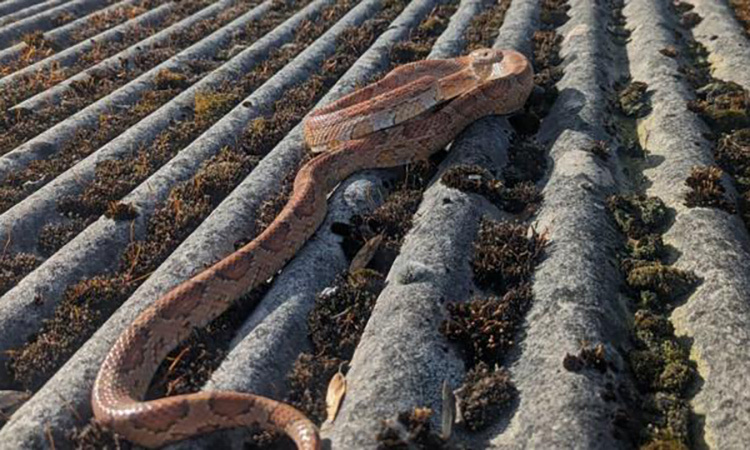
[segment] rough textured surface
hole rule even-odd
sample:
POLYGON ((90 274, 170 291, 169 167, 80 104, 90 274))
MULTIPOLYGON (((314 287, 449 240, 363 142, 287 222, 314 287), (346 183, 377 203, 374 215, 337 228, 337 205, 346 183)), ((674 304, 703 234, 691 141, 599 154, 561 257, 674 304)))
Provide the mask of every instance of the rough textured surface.
MULTIPOLYGON (((641 0, 630 0, 625 9, 625 14, 629 21, 640 24, 634 31, 628 49, 633 77, 637 80, 648 80, 653 111, 641 120, 638 130, 639 138, 653 163, 643 172, 652 185, 646 192, 660 198, 677 212, 673 225, 664 237, 664 243, 673 246, 679 256, 674 263, 677 268, 691 270, 702 279, 702 285, 672 314, 676 333, 690 338, 692 342, 692 357, 697 363, 703 386, 693 399, 695 412, 704 416, 705 423, 700 440, 715 448, 739 448, 746 440, 750 417, 750 410, 739 405, 748 405, 750 357, 745 350, 750 343, 750 332, 746 325, 750 319, 750 305, 747 300, 750 276, 745 268, 750 264, 750 241, 740 217, 714 208, 688 208, 683 204, 687 187, 684 183, 693 166, 712 165, 712 144, 704 138, 707 128, 686 106, 693 96, 686 82, 680 79, 677 62, 659 53, 660 48, 676 44, 673 32, 668 26, 669 14, 666 6, 641 0)), ((730 73, 742 78, 747 71, 739 69, 726 71, 733 59, 712 60, 715 77, 730 73)), ((732 51, 726 43, 724 51, 732 51)))
POLYGON ((750 71, 747 70, 750 65, 750 40, 745 34, 742 27, 737 21, 729 5, 724 1, 700 0, 692 0, 687 3, 695 6, 694 11, 703 19, 693 29, 694 37, 710 51, 709 59, 713 76, 726 81, 732 81, 748 88, 750 84, 750 71))
MULTIPOLYGON (((537 183, 544 200, 534 214, 510 216, 480 196, 448 188, 435 178, 428 188, 390 272, 347 371, 347 391, 337 421, 322 428, 333 448, 375 448, 382 421, 412 427, 413 437, 425 438, 428 428, 440 431, 444 381, 454 391, 470 369, 459 347, 438 331, 448 312, 445 304, 482 293, 471 280, 472 243, 481 217, 519 221, 547 234, 548 244, 533 277, 533 299, 510 351, 495 374, 509 386, 509 404, 495 413, 483 431, 471 432, 464 422, 455 423, 450 443, 475 448, 633 448, 646 431, 646 408, 634 387, 642 375, 630 367, 628 356, 634 345, 634 305, 619 260, 626 244, 606 206, 610 194, 644 194, 661 198, 670 215, 660 242, 666 245, 666 263, 696 273, 700 283, 663 321, 689 351, 699 378, 682 399, 692 408, 686 418, 693 448, 743 448, 748 436, 750 307, 748 303, 750 240, 740 217, 715 208, 686 207, 687 180, 694 166, 714 166, 712 131, 686 104, 695 96, 679 66, 690 63, 689 34, 706 47, 713 77, 748 87, 748 40, 725 1, 687 0, 694 6, 690 30, 670 3, 657 0, 512 0, 495 44, 531 54, 542 29, 554 54, 552 29, 560 36, 559 96, 533 136, 513 134, 519 118, 487 118, 471 126, 454 144, 440 171, 466 163, 480 165, 500 180, 512 171, 513 152, 532 141, 549 161, 543 178, 537 183), (630 118, 618 112, 622 91, 632 80, 639 95, 630 118), (568 22, 548 24, 544 9, 568 5, 568 22)), ((66 286, 114 267, 130 240, 144 237, 147 219, 175 184, 192 176, 201 164, 234 140, 249 122, 265 114, 292 87, 307 79, 333 51, 333 35, 374 15, 393 0, 366 0, 206 131, 122 200, 133 203, 140 214, 133 223, 99 218, 0 298, 0 351, 19 346, 50 316, 66 286)), ((237 240, 252 237, 264 204, 275 197, 304 154, 299 126, 282 141, 40 390, 0 428, 2 448, 45 448, 51 435, 57 449, 70 446, 64 435, 90 418, 89 389, 101 361, 117 334, 156 297, 232 249, 237 240)), ((289 389, 287 377, 297 355, 311 350, 306 319, 315 299, 350 262, 333 225, 380 205, 400 171, 384 171, 355 175, 330 197, 331 212, 325 225, 284 270, 232 340, 229 354, 204 388, 245 390, 284 399, 289 389)), ((61 223, 55 205, 62 196, 80 192, 101 161, 128 155, 150 141, 194 101, 197 88, 218 87, 255 67, 272 49, 288 43, 293 29, 306 15, 333 2, 318 0, 227 62, 113 140, 0 215, 0 260, 17 252, 37 253, 38 235, 44 224, 61 223)), ((213 53, 246 22, 268 10, 267 1, 154 69, 0 158, 0 178, 57 149, 112 104, 129 103, 151 88, 156 71, 165 66, 176 70, 213 53)), ((413 0, 320 103, 328 103, 387 69, 392 45, 413 35, 412 29, 441 1, 413 0)), ((31 23, 60 46, 53 57, 40 60, 38 67, 47 67, 89 47, 71 45, 64 37, 85 22, 85 14, 61 27, 45 25, 44 19, 75 1, 6 0, 0 4, 0 22, 0 35, 18 24, 31 23)), ((462 54, 472 19, 496 4, 490 0, 463 0, 430 53, 431 58, 462 54)), ((237 430, 183 443, 178 448, 242 448, 247 432, 237 430)), ((80 74, 14 108, 17 112, 54 98, 88 73, 80 74)), ((232 0, 219 0, 181 22, 182 28, 231 8, 232 0)), ((160 33, 96 67, 121 67, 118 58, 136 58, 141 48, 167 36, 160 33)), ((0 62, 15 59, 24 43, 0 51, 0 62)), ((728 202, 737 200, 731 179, 724 174, 728 202)), ((11 387, 2 363, 0 391, 11 387)), ((436 448, 440 438, 430 434, 428 448, 436 448)), ((114 35, 123 23, 96 37, 114 35)), ((13 74, 0 83, 12 87, 13 74)))

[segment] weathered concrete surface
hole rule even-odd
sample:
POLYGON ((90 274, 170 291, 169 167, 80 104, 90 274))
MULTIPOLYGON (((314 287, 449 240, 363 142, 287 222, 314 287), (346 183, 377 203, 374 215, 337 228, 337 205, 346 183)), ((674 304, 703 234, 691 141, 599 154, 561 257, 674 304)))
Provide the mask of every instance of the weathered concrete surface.
POLYGON ((638 133, 642 146, 648 153, 644 174, 650 183, 647 194, 659 197, 676 212, 674 224, 664 236, 664 242, 674 247, 676 254, 675 267, 693 271, 702 279, 702 283, 683 305, 674 310, 672 318, 678 336, 687 336, 691 342, 691 357, 697 364, 701 380, 692 402, 695 414, 703 416, 704 424, 695 430, 699 440, 713 448, 743 448, 750 436, 750 355, 750 305, 747 294, 750 290, 750 240, 744 225, 739 217, 714 208, 688 208, 684 203, 688 188, 685 183, 693 167, 715 164, 712 156, 713 144, 704 138, 707 127, 686 105, 694 96, 692 90, 678 72, 678 62, 659 53, 660 48, 680 44, 675 38, 676 19, 666 4, 641 0, 629 0, 624 12, 629 23, 635 24, 628 49, 633 79, 648 82, 653 111, 639 122, 638 133))

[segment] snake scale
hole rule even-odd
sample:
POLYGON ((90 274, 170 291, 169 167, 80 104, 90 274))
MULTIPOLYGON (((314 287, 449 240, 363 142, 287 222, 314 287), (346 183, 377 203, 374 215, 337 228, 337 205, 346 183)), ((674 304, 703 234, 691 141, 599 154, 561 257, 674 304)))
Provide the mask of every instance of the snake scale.
POLYGON ((284 432, 303 450, 319 450, 321 442, 316 426, 291 405, 253 394, 223 391, 206 391, 146 401, 142 400, 154 374, 164 358, 196 328, 204 326, 223 312, 239 297, 278 272, 316 231, 326 215, 328 193, 354 172, 365 169, 393 167, 425 159, 451 142, 460 131, 477 119, 492 114, 506 114, 521 108, 533 88, 532 68, 524 56, 514 51, 482 49, 454 59, 420 61, 396 68, 382 79, 311 113, 304 121, 305 141, 318 155, 301 167, 295 179, 290 200, 269 227, 248 244, 174 288, 141 313, 117 339, 100 368, 92 391, 92 406, 97 421, 135 443, 148 447, 156 447, 218 429, 255 426, 284 432))

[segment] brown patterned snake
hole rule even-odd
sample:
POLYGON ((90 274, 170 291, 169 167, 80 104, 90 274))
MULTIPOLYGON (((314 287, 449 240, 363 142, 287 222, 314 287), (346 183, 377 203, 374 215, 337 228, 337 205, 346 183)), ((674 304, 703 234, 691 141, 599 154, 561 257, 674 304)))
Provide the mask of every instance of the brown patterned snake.
POLYGON ((314 151, 324 151, 301 167, 295 179, 291 198, 274 222, 250 243, 173 289, 144 311, 118 338, 103 363, 93 387, 92 404, 96 420, 134 442, 151 448, 217 429, 254 426, 282 431, 291 437, 301 450, 319 449, 321 444, 317 429, 304 415, 289 405, 253 394, 222 391, 207 391, 146 401, 142 399, 157 368, 172 349, 189 336, 193 328, 204 326, 223 312, 239 297, 279 271, 314 233, 326 215, 328 193, 351 174, 362 169, 392 167, 424 159, 445 146, 470 123, 486 115, 511 113, 523 105, 533 86, 531 66, 518 52, 483 49, 456 59, 422 61, 397 68, 381 80, 312 113, 304 123, 306 141, 314 151))

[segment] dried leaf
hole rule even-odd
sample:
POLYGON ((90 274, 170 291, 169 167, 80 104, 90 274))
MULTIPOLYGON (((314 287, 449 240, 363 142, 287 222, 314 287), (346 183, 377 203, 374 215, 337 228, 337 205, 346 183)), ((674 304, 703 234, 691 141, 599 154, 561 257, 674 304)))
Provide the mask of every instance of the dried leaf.
POLYGON ((363 247, 357 252, 350 265, 349 272, 352 273, 367 266, 377 251, 381 244, 384 236, 380 234, 367 241, 363 247))
POLYGON ((444 380, 442 388, 442 401, 441 430, 441 436, 443 440, 447 441, 451 436, 456 415, 456 398, 447 380, 444 380))
POLYGON ((335 419, 344 396, 346 392, 346 380, 344 376, 340 371, 334 375, 329 383, 326 396, 327 418, 327 422, 333 422, 335 419))

